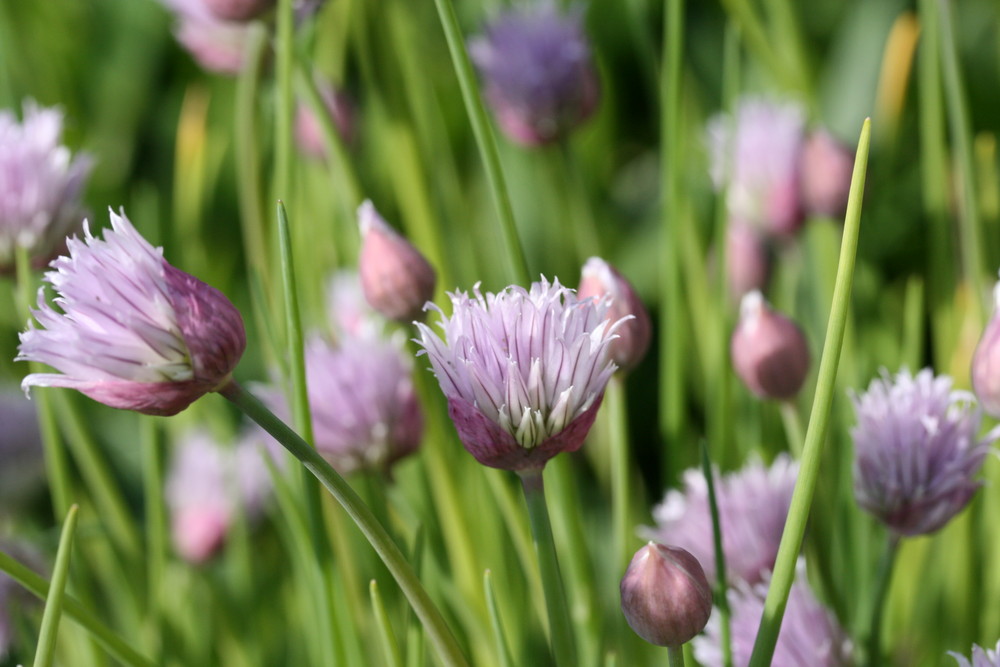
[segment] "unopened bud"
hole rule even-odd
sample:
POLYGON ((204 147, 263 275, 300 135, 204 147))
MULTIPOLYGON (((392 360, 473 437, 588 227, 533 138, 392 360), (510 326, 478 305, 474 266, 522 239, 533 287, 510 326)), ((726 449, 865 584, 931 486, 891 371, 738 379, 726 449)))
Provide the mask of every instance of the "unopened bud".
MULTIPOLYGON (((352 100, 344 93, 336 90, 327 83, 318 83, 317 86, 326 111, 343 143, 349 145, 353 143, 355 135, 355 110, 352 100)), ((326 159, 327 149, 322 123, 309 105, 301 102, 297 106, 294 129, 296 142, 301 151, 312 158, 326 159)))
POLYGON ((973 356, 971 370, 971 378, 974 391, 984 411, 994 417, 1000 417, 1000 282, 994 289, 994 312, 984 331, 973 356))
POLYGON ((753 226, 740 220, 732 220, 728 227, 726 241, 726 253, 727 275, 730 293, 735 302, 748 292, 766 288, 771 268, 771 256, 766 240, 753 226))
POLYGON ((803 146, 800 161, 801 169, 800 182, 801 194, 804 207, 809 213, 836 218, 841 217, 845 214, 853 171, 854 155, 852 151, 823 129, 810 133, 803 146))
POLYGON ((743 297, 739 322, 731 338, 730 349, 734 371, 754 394, 761 398, 790 399, 798 392, 808 375, 810 360, 809 350, 803 334, 797 325, 789 319, 771 309, 759 291, 753 291, 743 297))
POLYGON ((632 316, 617 329, 618 338, 611 343, 611 357, 620 369, 629 370, 639 363, 647 352, 651 340, 652 328, 649 315, 630 282, 612 266, 598 257, 592 257, 584 264, 580 283, 577 290, 578 298, 601 297, 608 295, 612 301, 606 318, 612 322, 632 316))
POLYGON ((635 554, 620 584, 622 611, 629 625, 640 637, 655 645, 677 647, 687 642, 703 630, 711 616, 712 604, 711 589, 701 566, 696 558, 683 549, 650 542, 635 554))
POLYGON ((371 201, 367 200, 359 207, 358 215, 362 244, 359 260, 359 271, 363 293, 366 299, 373 308, 388 318, 403 322, 423 319, 423 306, 432 299, 436 282, 436 275, 433 268, 416 248, 391 228, 379 215, 371 201))
POLYGON ((202 0, 205 6, 214 17, 222 21, 245 22, 252 20, 275 6, 277 0, 202 0))

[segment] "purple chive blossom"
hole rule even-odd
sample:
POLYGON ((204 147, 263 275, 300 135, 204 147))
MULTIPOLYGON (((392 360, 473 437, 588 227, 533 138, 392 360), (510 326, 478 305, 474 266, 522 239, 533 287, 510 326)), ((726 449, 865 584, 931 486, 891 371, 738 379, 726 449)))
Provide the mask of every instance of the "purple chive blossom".
MULTIPOLYGON (((744 469, 716 478, 715 487, 728 579, 733 582, 743 581, 753 584, 759 582, 773 568, 799 467, 788 455, 780 454, 768 469, 759 461, 749 463, 744 469)), ((684 491, 670 490, 652 513, 657 526, 642 530, 643 537, 659 542, 672 544, 691 552, 702 565, 710 581, 716 580, 713 532, 705 477, 700 469, 689 469, 684 474, 684 491)))
POLYGON ((804 112, 797 104, 780 103, 750 98, 740 101, 734 119, 722 113, 709 120, 707 131, 711 178, 717 190, 727 189, 727 206, 731 216, 745 221, 770 234, 784 236, 794 233, 802 221, 802 209, 799 194, 799 165, 804 129, 804 112))
POLYGON ((212 72, 233 75, 243 70, 245 47, 250 35, 250 27, 246 24, 220 20, 206 5, 204 0, 160 0, 177 15, 178 23, 175 32, 178 41, 188 50, 199 65, 212 72))
POLYGON ((528 290, 513 285, 498 293, 481 294, 477 283, 471 298, 466 292, 450 293, 454 313, 449 317, 432 304, 442 317, 443 340, 426 325, 419 323, 420 339, 449 404, 449 413, 466 448, 481 464, 517 472, 542 468, 548 459, 560 452, 578 450, 592 425, 606 385, 616 367, 610 357, 610 346, 623 319, 613 323, 606 319, 610 303, 605 299, 577 299, 572 290, 543 279, 528 290))
POLYGON ((53 367, 61 373, 32 373, 21 384, 25 390, 33 386, 73 388, 108 406, 157 415, 174 415, 205 393, 219 389, 228 381, 247 344, 241 315, 222 293, 165 262, 161 249, 148 244, 125 216, 110 212, 112 229, 104 231, 103 240, 92 235, 86 223, 84 240, 73 238, 67 241, 69 256, 58 257, 45 277, 59 295, 53 300, 59 311, 44 301, 44 290, 39 291, 39 309, 31 311, 42 328, 37 328, 32 321, 20 337, 18 360, 37 361, 53 367))
MULTIPOLYGON (((771 663, 772 667, 841 667, 853 664, 853 646, 833 615, 816 599, 801 571, 790 591, 780 632, 771 663)), ((768 583, 763 582, 752 586, 741 584, 729 590, 731 643, 733 663, 736 667, 748 665, 763 612, 768 583)), ((694 639, 693 646, 696 660, 705 667, 722 667, 724 663, 720 616, 715 612, 708 623, 705 634, 694 639)))
POLYGON ((893 378, 885 371, 869 385, 867 392, 852 395, 858 422, 852 430, 855 445, 854 488, 856 501, 900 536, 911 536, 932 533, 942 527, 968 504, 981 483, 972 479, 981 466, 992 442, 1000 436, 1000 429, 995 429, 979 440, 981 413, 971 392, 952 390, 952 379, 947 376, 935 376, 929 368, 921 371, 914 377, 904 368, 893 378))
POLYGON ((994 417, 1000 417, 1000 281, 994 287, 993 295, 994 303, 994 311, 984 330, 973 356, 971 367, 971 380, 973 389, 984 411, 994 417))
POLYGON ((381 337, 386 329, 387 321, 382 315, 373 309, 364 296, 358 273, 346 270, 335 273, 328 282, 327 293, 327 305, 334 337, 375 338, 381 337))
POLYGON ((177 448, 167 478, 165 492, 171 515, 171 536, 175 549, 182 558, 194 563, 205 562, 223 546, 231 524, 241 511, 251 520, 259 517, 272 490, 271 476, 267 462, 269 456, 275 465, 281 466, 277 443, 261 431, 253 431, 244 436, 235 446, 225 447, 205 432, 198 431, 188 435, 177 448))
POLYGON ((29 101, 24 103, 24 120, 20 123, 10 111, 0 111, 0 270, 10 269, 13 265, 16 247, 24 247, 36 264, 42 266, 62 249, 65 237, 79 227, 83 217, 80 194, 93 162, 86 156, 72 156, 70 150, 61 144, 63 117, 59 110, 41 108, 29 101))
POLYGON ((563 137, 596 110, 600 92, 599 79, 593 63, 580 12, 561 13, 551 2, 533 8, 514 10, 501 15, 488 26, 484 35, 469 41, 469 52, 484 81, 485 96, 495 112, 498 124, 513 141, 530 146, 550 143, 563 137))
POLYGON ((955 659, 959 667, 1000 667, 1000 642, 999 640, 993 650, 986 649, 974 644, 972 648, 972 653, 971 660, 955 652, 949 651, 948 654, 955 659))
POLYGON ((633 368, 644 358, 650 344, 652 333, 652 326, 648 312, 631 283, 613 267, 602 259, 597 257, 591 257, 584 265, 577 293, 580 299, 591 297, 600 298, 607 294, 611 302, 608 317, 611 321, 625 319, 618 331, 619 338, 612 343, 611 348, 612 359, 624 372, 633 368))

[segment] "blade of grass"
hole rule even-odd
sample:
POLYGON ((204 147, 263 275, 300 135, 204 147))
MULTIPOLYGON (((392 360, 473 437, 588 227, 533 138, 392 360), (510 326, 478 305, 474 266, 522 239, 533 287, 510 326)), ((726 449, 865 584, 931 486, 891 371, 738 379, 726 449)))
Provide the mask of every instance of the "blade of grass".
POLYGON ((50 583, 41 625, 34 663, 34 667, 47 667, 52 664, 63 605, 64 598, 78 513, 78 505, 72 505, 67 512, 58 548, 52 579, 50 583))
POLYGON ((369 586, 371 601, 378 629, 383 651, 388 667, 402 667, 403 662, 398 643, 392 630, 390 621, 380 594, 376 580, 372 579, 369 586))
POLYGON ((491 622, 497 645, 497 657, 500 667, 513 667, 514 664, 510 655, 505 634, 500 616, 490 570, 484 571, 484 589, 491 622))

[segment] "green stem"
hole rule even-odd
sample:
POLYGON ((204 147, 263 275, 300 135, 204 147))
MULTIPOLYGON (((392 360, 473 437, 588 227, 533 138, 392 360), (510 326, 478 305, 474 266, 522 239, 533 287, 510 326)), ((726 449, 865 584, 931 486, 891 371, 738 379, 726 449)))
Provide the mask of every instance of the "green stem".
POLYGON ((527 503, 546 602, 550 633, 550 640, 557 667, 568 667, 576 664, 575 648, 571 622, 554 542, 551 525, 545 499, 542 470, 537 469, 519 472, 527 503))
POLYGON ((424 626, 445 665, 467 665, 466 660, 455 638, 398 547, 357 494, 317 451, 279 419, 259 401, 232 380, 220 390, 221 394, 269 433, 306 467, 342 506, 368 540, 397 582, 424 626))
POLYGON ((143 477, 146 529, 147 616, 153 637, 153 646, 159 648, 161 639, 161 588, 165 568, 167 548, 167 516, 164 493, 164 444, 157 432, 156 421, 148 417, 141 417, 139 421, 143 458, 143 477))
POLYGON ((780 402, 779 408, 790 451, 797 458, 801 457, 803 444, 805 436, 800 417, 796 405, 790 400, 780 402))
POLYGON ((876 667, 883 664, 881 653, 881 631, 885 600, 887 595, 900 539, 897 535, 889 534, 885 548, 877 566, 875 584, 866 623, 863 627, 868 628, 866 664, 872 667, 876 667))
POLYGON ((728 596, 728 579, 721 524, 715 487, 714 474, 711 464, 707 443, 702 440, 701 451, 701 462, 703 473, 705 477, 713 535, 713 544, 716 572, 716 579, 714 591, 714 602, 719 611, 721 634, 721 642, 725 667, 731 667, 733 663, 731 637, 730 611, 728 596))
POLYGON ((287 199, 291 197, 292 171, 291 153, 292 147, 292 122, 294 111, 293 83, 294 65, 294 16, 292 0, 278 0, 276 36, 276 73, 275 136, 275 155, 274 192, 277 199, 287 199))
POLYGON ((679 646, 673 647, 667 647, 668 655, 668 663, 669 667, 684 667, 685 661, 683 647, 679 646))
POLYGON ((531 275, 517 229, 508 191, 500 162, 496 138, 488 119, 477 85, 472 66, 467 53, 463 35, 451 0, 434 0, 447 41, 469 119, 483 160, 487 178, 494 199, 512 277, 517 284, 528 285, 531 279, 531 275))
POLYGON ((260 187, 260 162, 257 137, 259 133, 255 120, 256 102, 261 65, 261 57, 266 42, 263 27, 253 24, 248 29, 248 36, 244 56, 245 65, 237 79, 234 125, 234 148, 242 238, 249 274, 266 274, 268 255, 264 238, 264 215, 262 209, 260 187))
MULTIPOLYGON (((46 470, 54 513, 57 520, 63 521, 68 510, 72 493, 68 460, 65 446, 60 437, 51 398, 44 390, 33 394, 37 403, 37 413, 44 451, 46 470)), ((35 298, 33 274, 31 268, 31 259, 27 248, 19 245, 15 247, 15 259, 17 283, 22 319, 28 321, 31 317, 31 308, 35 298)), ((42 365, 35 362, 29 362, 29 372, 44 372, 42 365)))
POLYGON ((386 663, 390 667, 402 667, 403 662, 398 643, 392 629, 388 614, 379 591, 377 581, 372 579, 369 585, 369 590, 372 607, 374 613, 386 663))
POLYGON ((871 120, 866 118, 860 136, 852 178, 833 300, 818 376, 817 386, 803 450, 799 476, 795 486, 760 624, 749 667, 766 667, 771 662, 789 592, 795 576, 795 565, 801 546, 818 476, 823 445, 826 438, 841 351, 848 314, 860 225, 861 207, 870 142, 871 120))
POLYGON ((514 663, 510 655, 500 614, 492 581, 492 575, 489 569, 484 572, 484 579, 483 583, 484 587, 486 600, 490 615, 491 625, 494 633, 497 646, 497 656, 501 667, 513 667, 514 663))
POLYGON ((627 402, 625 378, 617 373, 609 384, 606 394, 608 409, 608 417, 611 429, 609 446, 610 454, 612 508, 614 545, 614 565, 617 571, 624 571, 631 557, 630 543, 634 538, 633 527, 629 519, 630 463, 628 423, 626 411, 627 402))
POLYGON ((38 646, 33 667, 48 667, 52 663, 63 604, 65 589, 68 577, 72 545, 77 521, 78 507, 74 505, 68 509, 57 553, 52 579, 50 584, 39 635, 38 646))

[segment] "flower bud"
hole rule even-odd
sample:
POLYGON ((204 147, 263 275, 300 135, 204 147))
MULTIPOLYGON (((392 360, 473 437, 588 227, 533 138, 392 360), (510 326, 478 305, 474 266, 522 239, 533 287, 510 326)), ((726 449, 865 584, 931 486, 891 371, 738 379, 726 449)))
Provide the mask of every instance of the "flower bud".
POLYGON ((611 343, 610 350, 613 361, 622 369, 627 371, 635 367, 646 354, 651 340, 652 328, 649 315, 630 282, 608 263, 597 257, 592 257, 585 263, 577 293, 579 299, 594 297, 600 298, 607 294, 610 298, 610 308, 606 316, 608 320, 613 322, 626 318, 617 331, 618 338, 611 343))
POLYGON ((640 637, 655 645, 677 647, 687 642, 704 629, 710 617, 712 608, 712 596, 710 587, 701 565, 691 554, 682 549, 649 542, 635 554, 620 584, 622 611, 629 625, 640 637))
MULTIPOLYGON (((301 102, 297 106, 294 129, 296 142, 300 150, 306 155, 321 160, 326 158, 327 148, 321 122, 309 105, 301 102)), ((349 96, 324 83, 319 83, 318 86, 326 111, 343 142, 347 144, 353 143, 355 132, 355 110, 349 96)))
POLYGON ((771 272, 771 259, 770 250, 764 237, 749 224, 739 220, 732 220, 728 227, 726 241, 726 252, 727 274, 729 289, 734 302, 752 290, 763 290, 766 286, 771 272))
POLYGON ((760 398, 790 399, 799 391, 809 371, 810 357, 806 341, 799 327, 788 318, 772 310, 759 291, 752 291, 744 296, 741 305, 740 320, 731 338, 730 349, 735 372, 752 392, 760 398))
POLYGON ((984 331, 973 356, 971 370, 971 378, 974 391, 984 411, 994 417, 1000 417, 1000 282, 994 287, 994 312, 984 331))
POLYGON ((853 171, 854 155, 852 151, 841 143, 825 130, 818 130, 811 133, 804 143, 800 160, 801 167, 800 188, 804 208, 810 213, 836 218, 841 217, 845 214, 853 171))
POLYGON ((205 6, 214 17, 222 21, 245 22, 252 20, 275 6, 277 0, 202 0, 205 6))
POLYGON ((436 276, 433 268, 416 248, 396 232, 381 218, 370 200, 366 200, 358 209, 359 226, 362 236, 362 246, 359 258, 359 271, 363 292, 370 305, 384 316, 404 323, 423 318, 423 306, 432 299, 436 282, 436 276))

